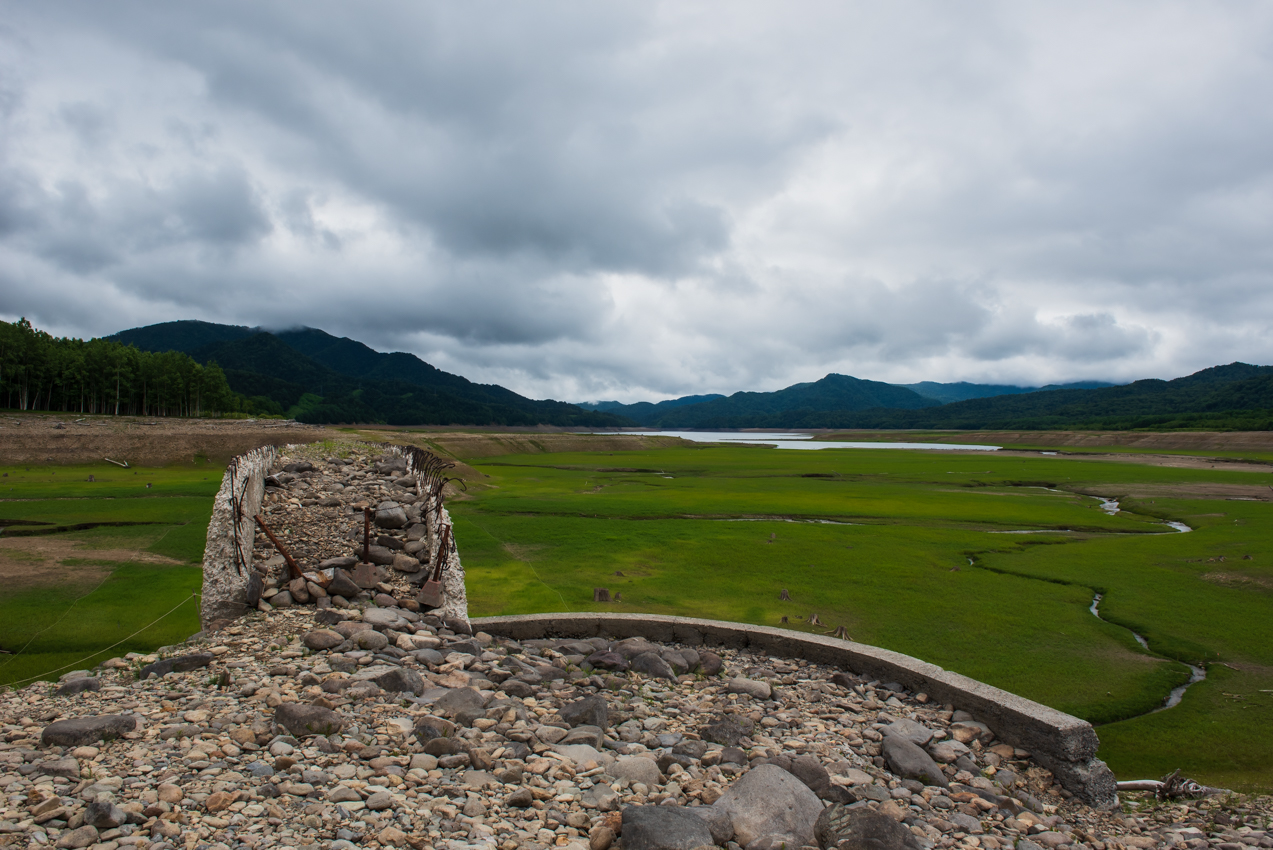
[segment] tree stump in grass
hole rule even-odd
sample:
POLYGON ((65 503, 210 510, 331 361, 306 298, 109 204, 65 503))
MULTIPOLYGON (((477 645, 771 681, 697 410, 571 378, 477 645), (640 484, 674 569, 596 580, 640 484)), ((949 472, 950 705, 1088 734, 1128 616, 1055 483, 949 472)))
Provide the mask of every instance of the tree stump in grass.
POLYGON ((608 589, 604 588, 594 588, 594 602, 610 602, 611 598, 608 589))
POLYGON ((780 592, 779 599, 782 601, 791 601, 791 598, 789 594, 788 589, 784 588, 780 592))
POLYGON ((819 619, 817 614, 813 612, 808 619, 809 624, 819 626, 824 625, 819 619))

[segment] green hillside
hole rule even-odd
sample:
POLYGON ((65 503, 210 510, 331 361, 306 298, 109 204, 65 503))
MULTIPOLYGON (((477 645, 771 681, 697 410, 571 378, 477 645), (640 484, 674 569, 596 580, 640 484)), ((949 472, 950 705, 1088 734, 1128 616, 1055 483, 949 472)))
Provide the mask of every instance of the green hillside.
POLYGON ((627 419, 608 413, 589 411, 562 402, 530 400, 500 386, 477 384, 435 368, 408 353, 382 354, 354 340, 334 337, 318 329, 305 329, 272 333, 241 327, 189 321, 168 323, 120 332, 113 339, 150 350, 185 350, 198 362, 220 364, 232 390, 301 421, 320 424, 377 422, 395 425, 466 425, 602 427, 630 424, 627 419), (191 339, 183 339, 183 331, 189 331, 191 339), (191 340, 204 343, 193 347, 191 340))
POLYGON ((725 398, 673 408, 657 418, 657 425, 666 428, 710 428, 757 427, 748 423, 757 420, 792 418, 804 416, 819 416, 842 411, 859 411, 877 408, 897 408, 910 409, 937 406, 938 402, 923 397, 911 390, 884 383, 864 380, 845 375, 829 374, 817 382, 799 384, 771 393, 739 392, 725 398))

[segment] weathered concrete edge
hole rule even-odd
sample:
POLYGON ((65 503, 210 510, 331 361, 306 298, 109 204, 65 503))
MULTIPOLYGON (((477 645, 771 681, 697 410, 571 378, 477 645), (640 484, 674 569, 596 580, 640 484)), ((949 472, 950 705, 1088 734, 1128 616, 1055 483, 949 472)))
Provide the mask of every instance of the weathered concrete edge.
POLYGON ((756 625, 694 618, 637 614, 556 613, 472 619, 472 629, 521 640, 552 637, 575 638, 603 636, 616 638, 641 637, 654 641, 747 648, 777 656, 794 657, 841 667, 885 681, 894 681, 973 714, 988 725, 1003 742, 1028 750, 1055 774, 1063 786, 1093 805, 1106 806, 1115 803, 1113 778, 1104 763, 1094 758, 1099 743, 1093 728, 1087 721, 898 652, 845 640, 756 625))

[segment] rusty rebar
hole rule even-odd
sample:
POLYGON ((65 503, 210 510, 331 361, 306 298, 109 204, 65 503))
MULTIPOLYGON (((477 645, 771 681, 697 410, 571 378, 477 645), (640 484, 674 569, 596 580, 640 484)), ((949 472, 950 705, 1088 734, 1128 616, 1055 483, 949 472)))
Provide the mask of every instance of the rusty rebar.
POLYGON ((288 567, 290 579, 303 578, 302 573, 297 563, 288 551, 267 526, 259 514, 254 517, 257 525, 266 535, 284 559, 288 567))

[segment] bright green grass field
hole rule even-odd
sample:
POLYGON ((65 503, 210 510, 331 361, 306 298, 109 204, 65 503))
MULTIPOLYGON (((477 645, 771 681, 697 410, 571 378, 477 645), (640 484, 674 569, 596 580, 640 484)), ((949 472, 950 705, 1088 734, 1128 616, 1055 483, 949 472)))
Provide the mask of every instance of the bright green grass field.
POLYGON ((843 624, 855 640, 907 653, 1102 724, 1103 755, 1121 778, 1156 777, 1178 767, 1199 780, 1268 790, 1273 740, 1257 731, 1273 723, 1273 664, 1273 547, 1269 503, 1163 499, 1109 517, 1085 491, 1115 496, 1139 484, 1271 483, 1273 475, 1220 469, 1192 470, 1051 456, 1034 458, 889 450, 774 450, 743 447, 694 447, 630 453, 509 456, 470 462, 485 478, 469 480, 470 499, 450 503, 466 567, 472 615, 599 609, 688 615, 775 625, 786 615, 792 628, 812 629, 801 620, 816 612, 826 631, 843 624), (1148 715, 1189 672, 1174 659, 1209 663, 1210 679, 1190 689, 1180 707, 1148 715), (596 586, 623 594, 616 604, 592 603, 596 586), (1162 519, 1185 522, 1198 530, 1181 535, 1162 526, 1162 519), (1106 594, 1100 620, 1087 610, 1097 589, 1106 594), (1148 638, 1152 652, 1141 650, 1126 625, 1148 638), (778 601, 784 587, 793 601, 778 601))
MULTIPOLYGON (((81 579, 72 568, 70 581, 54 586, 0 589, 0 646, 9 652, 0 655, 0 684, 20 684, 32 678, 54 678, 65 669, 92 666, 111 656, 180 642, 199 629, 197 600, 191 594, 201 588, 201 562, 213 498, 221 482, 220 469, 203 464, 128 470, 106 464, 77 467, 0 467, 0 527, 13 520, 30 520, 59 525, 86 523, 123 523, 36 537, 20 537, 4 551, 20 561, 43 539, 62 538, 79 542, 77 557, 63 562, 65 566, 86 568, 81 579), (146 551, 179 561, 179 566, 103 560, 94 553, 103 550, 146 551)), ((40 526, 14 524, 6 535, 40 526)))

